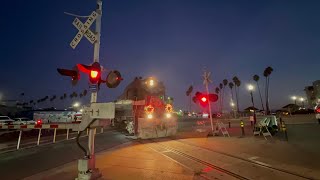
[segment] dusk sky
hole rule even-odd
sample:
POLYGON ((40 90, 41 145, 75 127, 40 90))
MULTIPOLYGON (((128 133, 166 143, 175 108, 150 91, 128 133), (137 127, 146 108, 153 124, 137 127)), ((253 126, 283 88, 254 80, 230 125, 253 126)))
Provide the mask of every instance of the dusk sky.
MULTIPOLYGON (((211 92, 224 78, 231 80, 233 76, 238 76, 242 83, 240 94, 240 108, 244 108, 250 105, 249 93, 246 89, 246 84, 250 83, 254 74, 260 75, 260 83, 263 90, 264 82, 263 71, 268 65, 274 68, 270 81, 270 103, 272 109, 278 108, 290 102, 290 95, 305 96, 303 88, 320 78, 320 10, 320 1, 310 0, 306 1, 282 0, 250 0, 112 0, 103 0, 103 6, 100 62, 106 69, 116 69, 120 71, 124 79, 117 89, 111 89, 101 86, 98 101, 103 102, 114 100, 120 95, 125 87, 137 76, 153 76, 164 82, 167 88, 167 94, 174 98, 176 107, 181 108, 187 107, 188 99, 184 93, 192 83, 197 91, 203 91, 202 76, 204 66, 211 72, 213 83, 210 87, 211 92)), ((2 39, 0 54, 1 63, 0 70, 0 93, 3 99, 18 99, 20 93, 24 92, 26 100, 36 100, 48 95, 55 95, 59 97, 64 93, 79 92, 88 88, 88 79, 83 74, 77 87, 72 87, 69 78, 58 75, 56 68, 72 68, 76 63, 91 64, 93 57, 93 46, 84 37, 75 50, 68 45, 78 31, 72 24, 74 18, 63 13, 68 12, 81 15, 89 15, 96 7, 96 0, 53 0, 49 1, 31 0, 18 0, 12 1, 6 0, 0 6, 2 39)), ((257 91, 255 95, 255 102, 260 107, 257 91)), ((55 105, 61 106, 63 101, 56 99, 55 105)), ((68 99, 65 105, 75 100, 68 99)), ((89 101, 88 97, 81 102, 89 101)))

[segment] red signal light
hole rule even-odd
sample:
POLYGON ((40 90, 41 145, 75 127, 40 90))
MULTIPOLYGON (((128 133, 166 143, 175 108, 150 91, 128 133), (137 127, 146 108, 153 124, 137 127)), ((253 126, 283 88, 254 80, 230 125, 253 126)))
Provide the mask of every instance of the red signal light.
POLYGON ((317 108, 316 111, 316 113, 320 113, 320 108, 317 108))
POLYGON ((203 102, 207 102, 207 98, 206 97, 202 97, 201 100, 203 102))
POLYGON ((89 79, 92 84, 94 84, 99 83, 100 79, 100 71, 96 70, 91 70, 90 73, 89 79))
POLYGON ((96 78, 98 77, 98 71, 92 70, 90 73, 90 77, 95 79, 96 78))

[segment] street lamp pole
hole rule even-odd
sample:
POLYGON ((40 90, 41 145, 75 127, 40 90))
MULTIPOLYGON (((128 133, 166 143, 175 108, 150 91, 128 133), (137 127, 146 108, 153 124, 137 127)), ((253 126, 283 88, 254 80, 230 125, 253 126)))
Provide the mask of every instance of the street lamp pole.
POLYGON ((300 100, 302 104, 302 108, 304 108, 304 98, 301 97, 300 100))
POLYGON ((292 96, 293 101, 294 99, 294 104, 297 105, 297 97, 296 96, 292 96))
POLYGON ((251 85, 248 85, 248 89, 250 92, 251 100, 253 108, 254 123, 255 126, 256 124, 256 113, 254 101, 253 96, 253 89, 254 89, 253 85, 249 84, 251 85))

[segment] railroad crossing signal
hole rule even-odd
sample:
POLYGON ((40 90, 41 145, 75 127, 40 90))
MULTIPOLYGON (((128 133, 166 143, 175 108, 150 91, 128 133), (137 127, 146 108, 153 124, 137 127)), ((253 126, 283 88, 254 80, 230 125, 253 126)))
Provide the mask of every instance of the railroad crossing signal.
POLYGON ((77 45, 78 45, 84 35, 92 44, 97 40, 97 35, 94 33, 89 29, 90 27, 96 19, 98 15, 96 11, 93 11, 86 21, 87 22, 83 23, 77 18, 76 17, 72 24, 76 27, 79 31, 73 39, 70 44, 70 46, 74 49, 75 49, 77 45))
POLYGON ((73 86, 75 86, 80 78, 80 74, 78 69, 76 65, 72 70, 68 69, 65 69, 57 68, 58 73, 64 76, 67 76, 71 77, 72 81, 71 81, 73 86))
POLYGON ((204 79, 203 84, 206 85, 213 82, 212 81, 210 78, 211 72, 206 72, 205 70, 203 77, 204 79))

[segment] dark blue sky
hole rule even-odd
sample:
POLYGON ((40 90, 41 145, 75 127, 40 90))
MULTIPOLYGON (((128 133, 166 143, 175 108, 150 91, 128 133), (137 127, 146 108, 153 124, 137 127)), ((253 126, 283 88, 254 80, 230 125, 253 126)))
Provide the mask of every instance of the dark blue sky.
MULTIPOLYGON (((274 71, 271 77, 270 103, 272 108, 277 108, 289 102, 290 95, 304 95, 303 88, 319 78, 320 58, 319 46, 320 42, 320 1, 291 1, 267 0, 263 1, 193 0, 103 0, 102 31, 100 61, 103 66, 112 69, 118 69, 125 79, 117 89, 109 89, 102 87, 99 97, 99 101, 107 101, 115 99, 135 76, 154 76, 163 81, 167 87, 168 94, 174 97, 176 106, 183 108, 187 101, 185 94, 187 87, 192 83, 198 91, 203 90, 201 75, 204 66, 212 72, 212 79, 215 85, 219 84, 224 78, 230 79, 237 74, 242 82, 241 95, 240 99, 242 109, 249 104, 249 95, 244 85, 250 82, 253 74, 259 74, 263 83, 262 71, 268 66, 272 66, 274 71)), ((0 6, 1 21, 0 82, 0 92, 4 99, 16 99, 21 92, 25 92, 27 99, 38 99, 47 95, 61 95, 65 92, 81 91, 88 87, 87 78, 83 78, 77 87, 73 87, 67 78, 59 76, 56 71, 57 67, 71 68, 77 63, 89 64, 92 60, 93 54, 93 46, 84 38, 75 50, 68 45, 78 31, 72 26, 73 17, 65 15, 64 11, 87 16, 96 6, 95 0, 57 0, 53 1, 19 0, 12 1, 6 0, 0 6)))

